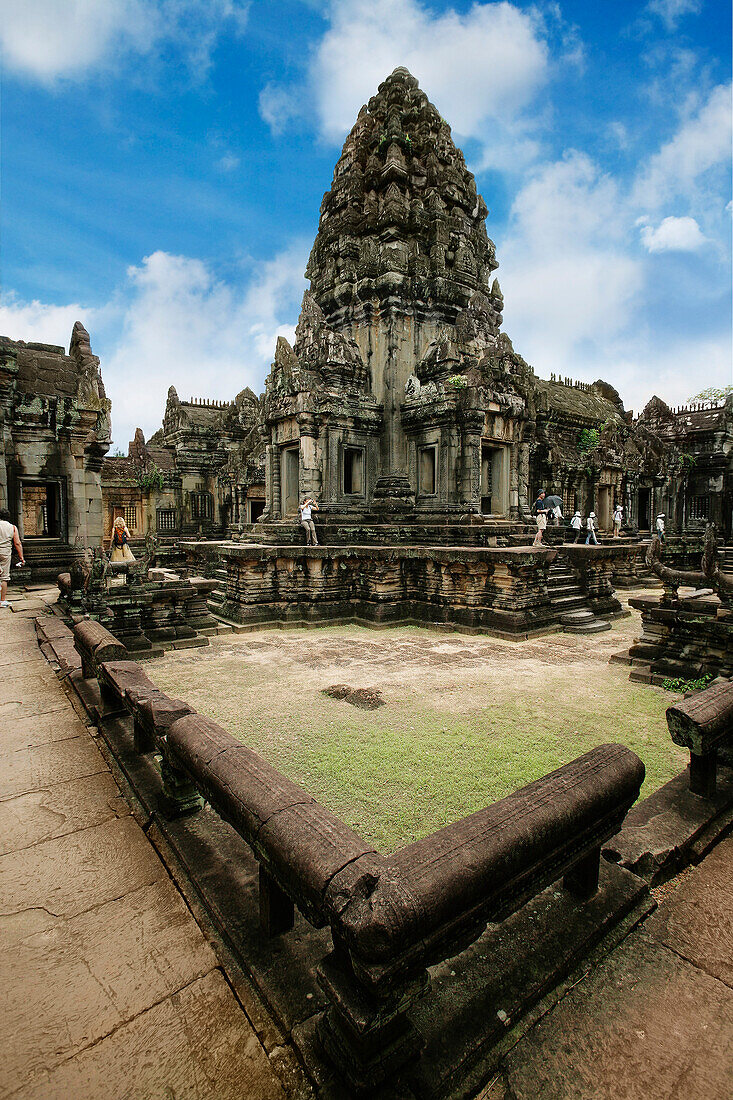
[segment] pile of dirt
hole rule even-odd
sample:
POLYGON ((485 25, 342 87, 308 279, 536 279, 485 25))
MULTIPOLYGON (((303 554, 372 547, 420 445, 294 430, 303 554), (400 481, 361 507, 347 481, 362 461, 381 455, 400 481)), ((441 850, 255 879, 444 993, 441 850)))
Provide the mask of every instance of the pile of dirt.
POLYGON ((354 689, 342 684, 337 684, 324 689, 322 693, 332 698, 342 700, 362 709, 373 710, 384 705, 386 701, 382 698, 381 691, 377 689, 369 688, 354 689))

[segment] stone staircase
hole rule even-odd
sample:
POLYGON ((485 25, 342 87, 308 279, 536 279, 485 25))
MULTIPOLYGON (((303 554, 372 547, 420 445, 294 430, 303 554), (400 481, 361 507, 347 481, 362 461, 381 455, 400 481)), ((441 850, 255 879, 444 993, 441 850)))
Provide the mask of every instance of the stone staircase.
POLYGON ((727 574, 733 574, 733 545, 727 545, 722 548, 723 554, 720 563, 720 569, 727 574))
POLYGON ((569 633, 584 634, 596 633, 611 629, 611 625, 608 621, 598 618, 591 609, 577 581, 574 573, 567 561, 563 560, 562 556, 558 556, 550 567, 548 579, 548 593, 552 607, 564 631, 569 633))

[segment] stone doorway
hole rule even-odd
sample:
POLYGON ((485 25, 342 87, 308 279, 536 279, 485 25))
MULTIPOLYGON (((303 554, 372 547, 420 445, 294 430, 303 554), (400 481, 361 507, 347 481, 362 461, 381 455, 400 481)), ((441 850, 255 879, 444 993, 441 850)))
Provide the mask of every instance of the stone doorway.
POLYGON ((283 515, 290 515, 296 513, 299 503, 299 446, 283 448, 281 455, 281 495, 283 515))
POLYGON ((480 508, 482 514, 490 514, 507 515, 509 500, 509 474, 508 451, 506 447, 482 444, 481 453, 481 497, 480 508))
POLYGON ((44 483, 25 483, 21 483, 20 533, 23 539, 42 538, 60 539, 62 535, 61 526, 61 505, 59 484, 54 482, 44 483))
POLYGON ((651 525, 650 519, 651 515, 651 490, 648 488, 640 488, 638 492, 638 528, 641 530, 651 530, 651 525))

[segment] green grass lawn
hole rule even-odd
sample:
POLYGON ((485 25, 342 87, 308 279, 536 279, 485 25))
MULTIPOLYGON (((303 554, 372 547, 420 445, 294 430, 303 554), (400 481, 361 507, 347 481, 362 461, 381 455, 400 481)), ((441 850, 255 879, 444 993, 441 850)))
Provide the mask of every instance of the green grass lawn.
POLYGON ((171 654, 151 666, 151 675, 163 690, 184 699, 257 751, 386 853, 502 798, 600 743, 619 741, 639 754, 648 770, 642 797, 681 771, 687 755, 672 744, 663 713, 674 697, 656 688, 628 683, 628 669, 599 660, 587 670, 588 656, 580 650, 575 661, 544 664, 540 640, 525 648, 512 675, 513 650, 499 649, 494 662, 483 638, 480 660, 471 657, 475 639, 463 637, 461 654, 448 661, 432 661, 424 646, 436 647, 436 636, 427 631, 402 631, 399 639, 408 669, 400 668, 386 632, 380 632, 363 659, 359 627, 335 627, 316 632, 279 632, 254 651, 247 646, 252 636, 193 655, 171 654), (371 712, 321 694, 324 686, 341 682, 381 687, 387 704, 371 712))

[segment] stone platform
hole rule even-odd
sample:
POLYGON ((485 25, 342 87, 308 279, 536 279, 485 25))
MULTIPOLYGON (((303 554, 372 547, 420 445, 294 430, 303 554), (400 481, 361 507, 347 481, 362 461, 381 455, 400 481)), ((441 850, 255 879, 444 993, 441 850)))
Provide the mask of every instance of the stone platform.
MULTIPOLYGON (((557 552, 544 547, 507 549, 409 546, 376 547, 372 546, 310 547, 221 544, 217 551, 226 570, 226 597, 221 611, 226 618, 242 623, 343 621, 351 620, 375 623, 437 624, 467 630, 481 630, 517 638, 526 638, 558 628, 547 590, 548 569, 557 552)), ((199 544, 183 544, 195 561, 200 550, 199 544)))

